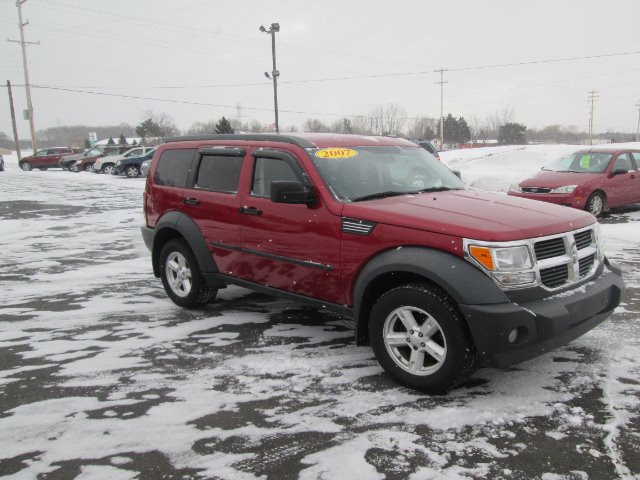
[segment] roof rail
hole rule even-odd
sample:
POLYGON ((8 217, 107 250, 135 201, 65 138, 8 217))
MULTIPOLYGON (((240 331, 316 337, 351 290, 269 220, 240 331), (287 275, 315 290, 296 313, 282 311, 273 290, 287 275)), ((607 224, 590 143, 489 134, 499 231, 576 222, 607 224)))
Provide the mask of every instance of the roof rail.
POLYGON ((165 143, 184 141, 230 140, 243 141, 254 141, 276 142, 292 144, 304 148, 314 148, 317 146, 303 138, 286 135, 272 134, 266 133, 268 134, 211 134, 184 136, 172 137, 165 140, 165 143))

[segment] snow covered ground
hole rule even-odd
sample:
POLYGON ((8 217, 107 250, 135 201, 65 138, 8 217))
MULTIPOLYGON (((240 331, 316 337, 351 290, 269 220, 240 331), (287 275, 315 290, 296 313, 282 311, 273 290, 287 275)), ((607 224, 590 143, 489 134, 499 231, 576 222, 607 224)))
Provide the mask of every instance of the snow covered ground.
MULTIPOLYGON (((202 478, 403 479, 524 478, 559 479, 640 478, 640 206, 615 212, 601 222, 608 255, 623 266, 628 289, 620 307, 608 321, 566 347, 510 369, 478 371, 467 384, 445 396, 427 396, 396 385, 382 371, 369 348, 354 346, 350 320, 234 287, 221 291, 220 299, 202 311, 185 311, 171 304, 151 270, 149 255, 140 237, 143 180, 55 170, 20 172, 15 157, 5 157, 7 171, 0 173, 0 474, 15 479, 49 478, 88 479, 202 478)), ((459 171, 470 186, 501 191, 576 146, 526 146, 444 152, 443 161, 459 171)))

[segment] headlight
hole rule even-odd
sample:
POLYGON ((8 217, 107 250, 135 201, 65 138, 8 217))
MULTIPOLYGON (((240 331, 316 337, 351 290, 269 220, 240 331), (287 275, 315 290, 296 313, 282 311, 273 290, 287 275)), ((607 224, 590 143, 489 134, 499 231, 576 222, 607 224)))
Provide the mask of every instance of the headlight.
POLYGON ((466 250, 468 256, 472 259, 496 280, 501 284, 507 287, 525 286, 536 283, 536 276, 533 266, 532 256, 529 247, 525 245, 507 246, 503 247, 499 246, 475 244, 469 241, 466 250))
POLYGON ((118 166, 122 164, 122 161, 118 160, 119 161, 116 161, 115 165, 118 166))
POLYGON ((568 186, 557 187, 559 188, 552 189, 549 193, 554 194, 565 194, 572 193, 578 185, 566 185, 568 186))
POLYGON ((518 193, 522 193, 522 190, 519 184, 512 184, 510 187, 510 191, 512 191, 518 193))

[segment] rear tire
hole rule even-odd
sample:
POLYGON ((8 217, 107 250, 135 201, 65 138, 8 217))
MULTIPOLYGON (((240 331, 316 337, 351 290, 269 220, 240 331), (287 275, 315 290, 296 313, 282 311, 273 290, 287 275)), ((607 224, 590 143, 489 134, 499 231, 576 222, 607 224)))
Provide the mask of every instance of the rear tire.
POLYGON ((32 170, 32 166, 29 162, 25 161, 20 166, 23 171, 30 171, 32 170))
POLYGON ((194 308, 205 304, 213 300, 217 294, 217 289, 206 286, 197 261, 191 250, 183 240, 170 240, 162 249, 160 255, 160 272, 163 285, 168 296, 177 305, 187 308, 194 308))
POLYGON ((132 165, 125 167, 125 172, 127 177, 132 178, 138 177, 140 172, 138 168, 138 167, 132 165))
POLYGON ((589 197, 585 205, 585 210, 590 213, 596 217, 600 217, 605 210, 606 204, 606 200, 604 194, 600 192, 593 192, 589 197))
POLYGON ((395 288, 382 295, 372 308, 369 326, 369 332, 373 350, 382 367, 400 383, 427 393, 443 393, 465 381, 476 368, 478 355, 465 322, 452 300, 437 288, 423 283, 412 283, 395 288))

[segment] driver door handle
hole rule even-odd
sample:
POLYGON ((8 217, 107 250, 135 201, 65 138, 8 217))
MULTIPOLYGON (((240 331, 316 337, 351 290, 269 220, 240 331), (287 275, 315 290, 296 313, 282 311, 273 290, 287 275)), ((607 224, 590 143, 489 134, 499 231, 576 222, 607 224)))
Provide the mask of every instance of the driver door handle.
POLYGON ((186 197, 181 201, 186 205, 198 205, 200 202, 197 198, 191 197, 186 197))
POLYGON ((240 208, 240 213, 243 214, 251 215, 256 216, 260 216, 263 212, 259 209, 255 207, 244 206, 240 208))

